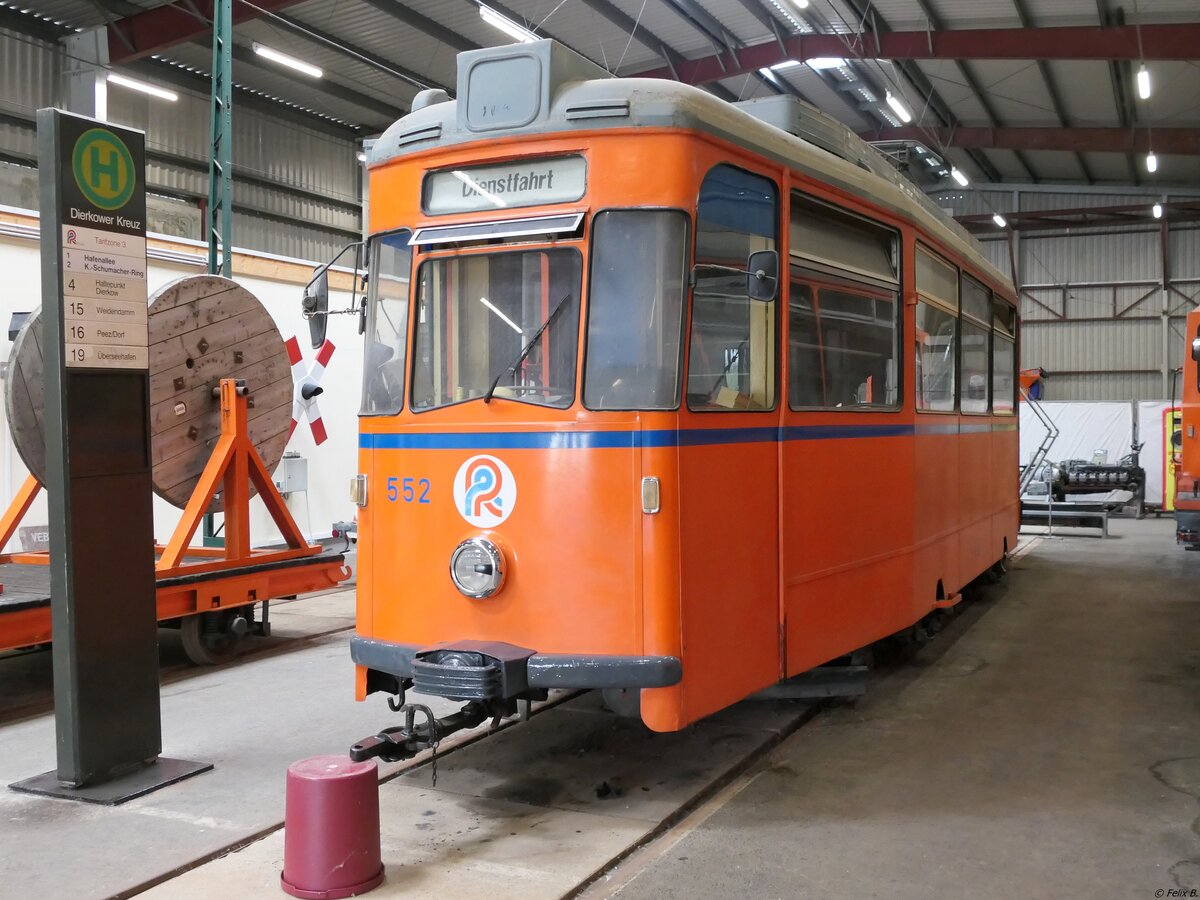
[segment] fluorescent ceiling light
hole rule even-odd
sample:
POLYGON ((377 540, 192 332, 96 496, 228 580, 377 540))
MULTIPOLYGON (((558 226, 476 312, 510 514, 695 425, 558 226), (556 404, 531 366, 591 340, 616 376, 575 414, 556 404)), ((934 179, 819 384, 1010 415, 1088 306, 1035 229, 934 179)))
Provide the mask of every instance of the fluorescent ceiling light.
POLYGON ((803 63, 799 61, 791 59, 789 59, 773 65, 768 68, 773 71, 780 71, 801 66, 803 63))
POLYGON ((1139 97, 1144 100, 1149 99, 1151 95, 1151 80, 1149 71, 1143 63, 1139 69, 1136 77, 1139 97))
POLYGON ((1000 228, 1004 228, 1007 226, 1007 222, 1005 218, 999 213, 994 213, 992 217, 994 223, 1000 228))
POLYGON ((807 0, 768 0, 778 13, 786 19, 794 32, 803 33, 810 33, 814 30, 811 25, 801 17, 792 14, 798 10, 807 8, 808 4, 807 0))
POLYGON ((320 68, 296 58, 261 44, 254 42, 252 46, 255 53, 264 58, 293 69, 313 78, 323 78, 323 72, 320 68))
POLYGON ((912 118, 911 114, 900 99, 896 97, 889 92, 886 96, 886 101, 902 122, 907 123, 911 122, 912 118))
POLYGON ((961 186, 965 187, 969 184, 969 180, 966 175, 956 168, 951 168, 950 173, 951 177, 961 186))
POLYGON ((496 315, 519 335, 523 336, 523 332, 521 328, 486 298, 482 297, 479 299, 482 304, 496 315))
POLYGON ((1147 171, 1151 173, 1157 172, 1158 164, 1157 158, 1153 151, 1152 151, 1147 154, 1145 162, 1147 171))
POLYGON ((1155 203, 1152 208, 1152 212, 1155 219, 1159 219, 1162 218, 1163 212, 1163 208, 1161 203, 1155 203))
POLYGON ((479 9, 481 18, 487 23, 518 41, 527 43, 539 40, 537 35, 488 6, 480 4, 479 9))
POLYGON ((816 57, 805 60, 805 63, 811 68, 815 70, 823 70, 844 67, 847 61, 843 58, 821 57, 816 57))
POLYGON ((106 76, 108 82, 173 102, 178 100, 178 94, 172 91, 158 87, 149 83, 127 77, 110 71, 106 76))

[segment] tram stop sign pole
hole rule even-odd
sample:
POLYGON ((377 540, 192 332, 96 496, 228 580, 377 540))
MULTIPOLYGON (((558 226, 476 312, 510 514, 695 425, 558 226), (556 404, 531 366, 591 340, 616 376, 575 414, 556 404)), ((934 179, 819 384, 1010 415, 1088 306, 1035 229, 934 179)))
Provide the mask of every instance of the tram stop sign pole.
POLYGON ((50 560, 57 769, 10 786, 16 790, 107 804, 119 803, 208 769, 212 765, 162 758, 149 407, 145 165, 144 133, 45 108, 37 113, 41 218, 42 345, 45 379, 46 486, 50 513, 50 560))

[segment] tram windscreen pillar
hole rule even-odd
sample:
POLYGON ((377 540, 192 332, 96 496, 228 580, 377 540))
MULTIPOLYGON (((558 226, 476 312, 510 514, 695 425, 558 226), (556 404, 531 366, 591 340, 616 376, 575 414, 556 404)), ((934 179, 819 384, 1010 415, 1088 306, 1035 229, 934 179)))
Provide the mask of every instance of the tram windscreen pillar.
POLYGON ((102 782, 157 759, 161 746, 148 377, 145 160, 144 133, 51 109, 38 111, 45 391, 46 485, 49 508, 54 686, 58 782, 75 788, 102 782))

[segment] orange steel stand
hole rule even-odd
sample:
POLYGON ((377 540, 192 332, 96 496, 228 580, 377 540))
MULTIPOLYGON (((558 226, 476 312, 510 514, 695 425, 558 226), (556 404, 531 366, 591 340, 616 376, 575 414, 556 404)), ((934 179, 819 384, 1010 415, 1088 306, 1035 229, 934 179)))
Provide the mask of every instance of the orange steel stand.
MULTIPOLYGON (((322 547, 307 543, 248 436, 247 400, 245 386, 230 378, 220 381, 221 435, 168 544, 156 547, 157 611, 159 621, 335 587, 350 575, 340 558, 319 557, 322 547), (252 549, 250 539, 251 484, 255 487, 287 545, 286 549, 252 549), (205 548, 189 546, 218 490, 224 491, 225 548, 205 548)), ((7 613, 0 609, 0 651, 45 642, 50 636, 50 606, 7 613)), ((0 548, 8 543, 42 487, 33 475, 29 475, 0 520, 0 548)), ((50 557, 46 551, 0 555, 0 564, 17 563, 47 565, 50 557)))
POLYGON ((231 379, 223 379, 220 385, 221 409, 221 436, 170 540, 163 550, 156 567, 160 578, 229 568, 230 563, 262 563, 289 560, 317 554, 321 548, 306 542, 248 436, 246 389, 231 379), (209 556, 188 550, 190 543, 216 493, 222 486, 225 512, 225 548, 216 550, 220 557, 207 562, 184 563, 186 555, 209 556), (254 551, 250 545, 250 483, 256 487, 268 511, 287 543, 289 549, 276 551, 254 551))

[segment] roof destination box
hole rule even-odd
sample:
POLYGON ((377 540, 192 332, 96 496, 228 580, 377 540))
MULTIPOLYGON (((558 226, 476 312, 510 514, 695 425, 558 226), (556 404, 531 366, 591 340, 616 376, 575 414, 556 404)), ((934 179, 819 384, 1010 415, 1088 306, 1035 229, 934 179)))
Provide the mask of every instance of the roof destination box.
POLYGON ((553 99, 563 85, 572 82, 610 78, 607 71, 555 41, 544 40, 531 43, 487 48, 460 53, 457 58, 459 94, 457 108, 457 124, 459 128, 474 132, 521 128, 549 117, 553 99))

